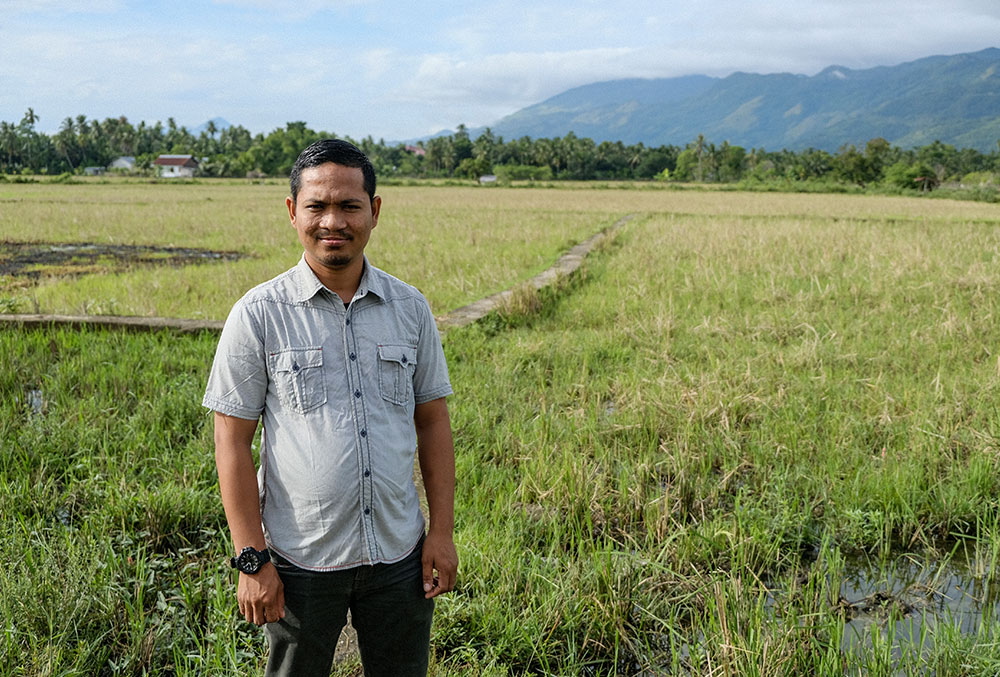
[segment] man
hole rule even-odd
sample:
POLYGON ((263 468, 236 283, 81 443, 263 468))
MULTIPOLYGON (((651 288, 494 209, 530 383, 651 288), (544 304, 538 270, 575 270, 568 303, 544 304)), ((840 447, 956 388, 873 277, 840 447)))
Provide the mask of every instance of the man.
POLYGON ((221 496, 235 549, 231 564, 240 570, 237 597, 240 613, 250 622, 264 626, 270 649, 266 675, 329 675, 336 643, 350 610, 366 675, 426 675, 433 598, 454 588, 458 559, 453 541, 454 453, 445 396, 452 394, 439 335, 426 300, 415 289, 370 265, 363 252, 380 214, 381 198, 375 194, 375 173, 367 157, 352 144, 328 138, 304 149, 293 167, 286 207, 305 253, 297 266, 250 291, 233 307, 222 333, 203 403, 215 412, 215 446, 221 496), (427 535, 413 480, 415 448, 431 515, 427 535), (259 474, 255 472, 251 447, 259 419, 262 425, 259 474))

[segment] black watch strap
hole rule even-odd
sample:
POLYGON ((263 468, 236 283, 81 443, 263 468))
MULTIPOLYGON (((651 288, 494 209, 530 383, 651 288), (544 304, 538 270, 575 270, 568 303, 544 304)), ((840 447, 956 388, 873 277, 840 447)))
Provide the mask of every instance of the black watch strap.
POLYGON ((235 568, 244 573, 253 574, 257 573, 263 565, 270 561, 271 557, 269 552, 266 548, 262 550, 257 550, 250 546, 242 549, 239 554, 234 557, 230 558, 230 564, 232 568, 235 568))

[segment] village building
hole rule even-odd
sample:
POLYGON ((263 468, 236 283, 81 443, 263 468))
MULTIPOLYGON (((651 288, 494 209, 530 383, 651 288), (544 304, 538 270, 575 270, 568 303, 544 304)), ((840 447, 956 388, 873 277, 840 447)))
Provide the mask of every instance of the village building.
POLYGON ((136 158, 133 156, 120 156, 112 161, 108 167, 109 170, 118 170, 128 172, 134 171, 136 167, 136 158))
POLYGON ((152 163, 160 168, 160 176, 167 178, 188 178, 193 177, 198 167, 198 161, 191 155, 174 155, 166 154, 157 157, 157 159, 152 163))

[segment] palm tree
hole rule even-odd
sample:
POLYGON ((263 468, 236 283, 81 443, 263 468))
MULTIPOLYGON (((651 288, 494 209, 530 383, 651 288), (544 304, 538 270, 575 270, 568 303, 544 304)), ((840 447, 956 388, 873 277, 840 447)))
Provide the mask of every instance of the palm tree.
POLYGON ((0 148, 7 154, 7 160, 4 167, 5 172, 13 171, 14 165, 14 155, 20 148, 19 140, 16 126, 5 121, 0 121, 0 148))
POLYGON ((215 137, 216 134, 219 130, 213 119, 211 119, 206 123, 205 131, 208 135, 210 140, 209 148, 207 149, 209 155, 213 155, 218 154, 219 150, 215 137))
POLYGON ((55 148, 63 155, 71 172, 76 168, 70 156, 69 150, 77 145, 75 126, 74 121, 72 117, 66 117, 62 123, 59 131, 53 139, 55 148))
POLYGON ((22 125, 25 125, 29 128, 33 128, 35 124, 40 118, 34 113, 33 108, 29 107, 26 112, 22 120, 22 125))
POLYGON ((697 180, 702 183, 703 180, 703 158, 705 151, 705 139, 703 135, 699 134, 695 143, 695 152, 697 160, 697 180))
POLYGON ((39 120, 39 116, 34 113, 33 108, 29 107, 21 121, 18 129, 24 138, 24 146, 28 162, 28 166, 33 166, 33 159, 34 135, 35 137, 34 127, 35 123, 39 120))

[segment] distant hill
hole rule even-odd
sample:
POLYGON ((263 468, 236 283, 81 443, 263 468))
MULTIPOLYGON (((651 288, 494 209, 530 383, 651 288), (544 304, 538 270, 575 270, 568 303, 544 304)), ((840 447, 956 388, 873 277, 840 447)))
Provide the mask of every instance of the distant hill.
MULTIPOLYGON (((569 132, 599 141, 644 142, 648 147, 669 144, 683 146, 701 134, 711 142, 762 148, 800 150, 811 147, 834 151, 846 143, 860 145, 880 135, 893 144, 906 148, 940 141, 985 152, 996 149, 1000 134, 1000 49, 992 48, 975 53, 930 57, 895 66, 856 70, 832 65, 816 75, 735 73, 722 79, 699 75, 665 79, 627 79, 579 86, 503 118, 490 127, 494 133, 510 139, 528 136, 535 138, 564 136, 569 132)), ((474 139, 481 130, 469 130, 474 139)))
POLYGON ((196 137, 200 135, 202 131, 207 131, 207 129, 209 122, 214 122, 217 132, 221 132, 223 129, 227 129, 233 126, 228 121, 221 117, 215 117, 190 130, 192 134, 196 137))

